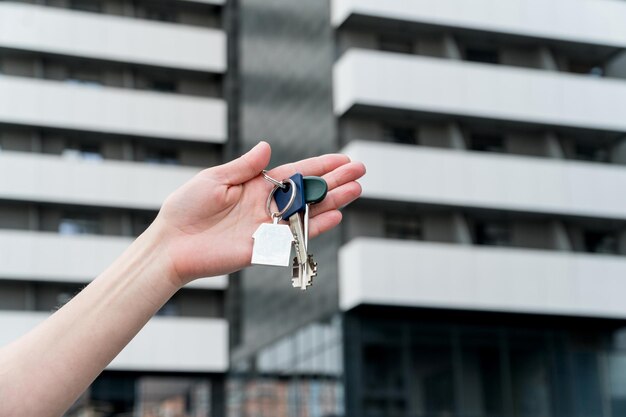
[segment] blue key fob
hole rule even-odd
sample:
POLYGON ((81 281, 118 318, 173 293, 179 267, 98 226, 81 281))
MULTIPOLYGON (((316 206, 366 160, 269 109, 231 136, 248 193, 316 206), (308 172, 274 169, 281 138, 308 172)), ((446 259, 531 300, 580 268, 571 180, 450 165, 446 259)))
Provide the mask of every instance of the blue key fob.
MULTIPOLYGON (((306 205, 304 192, 303 177, 300 173, 297 173, 289 178, 296 184, 296 197, 291 207, 283 214, 282 219, 285 220, 289 219, 293 214, 304 210, 306 205)), ((287 187, 278 189, 275 193, 274 196, 279 211, 282 211, 288 204, 293 191, 287 182, 287 187)))

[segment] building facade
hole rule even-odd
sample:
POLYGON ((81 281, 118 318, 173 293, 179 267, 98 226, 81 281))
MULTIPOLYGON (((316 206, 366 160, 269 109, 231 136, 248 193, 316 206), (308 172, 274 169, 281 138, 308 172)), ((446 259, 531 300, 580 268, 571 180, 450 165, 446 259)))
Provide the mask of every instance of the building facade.
MULTIPOLYGON (((0 344, 8 343, 33 327, 70 298, 114 260, 152 221, 165 197, 203 167, 220 164, 228 137, 228 115, 224 87, 228 67, 222 1, 36 0, 32 1, 0 1, 0 215, 0 344)), ((66 415, 75 416, 224 415, 224 376, 228 368, 228 330, 224 305, 227 276, 199 281, 177 293, 100 376, 66 415)))
POLYGON ((551 416, 622 416, 625 412, 624 329, 626 310, 622 301, 626 288, 626 215, 624 149, 626 134, 626 3, 614 0, 553 0, 461 1, 339 0, 303 5, 287 1, 242 1, 240 30, 242 93, 241 112, 242 140, 253 140, 255 131, 277 140, 282 151, 306 157, 328 145, 327 137, 314 136, 332 119, 333 150, 341 150, 367 166, 362 198, 344 210, 344 223, 334 243, 318 242, 312 252, 320 254, 320 272, 314 287, 302 295, 290 289, 287 277, 260 269, 243 272, 241 336, 232 348, 232 416, 279 415, 335 416, 551 416))
POLYGON ((436 0, 228 0, 48 0, 26 2, 0 1, 0 179, 0 268, 0 344, 10 341, 50 314, 111 262, 151 222, 165 196, 201 168, 232 158, 265 138, 273 145, 272 165, 322 153, 341 151, 367 164, 362 199, 346 208, 341 228, 310 242, 320 268, 314 286, 304 293, 291 288, 287 269, 253 267, 231 276, 201 280, 177 294, 96 381, 67 415, 99 415, 431 417, 618 417, 626 415, 626 196, 626 20, 626 2, 619 0, 436 0))

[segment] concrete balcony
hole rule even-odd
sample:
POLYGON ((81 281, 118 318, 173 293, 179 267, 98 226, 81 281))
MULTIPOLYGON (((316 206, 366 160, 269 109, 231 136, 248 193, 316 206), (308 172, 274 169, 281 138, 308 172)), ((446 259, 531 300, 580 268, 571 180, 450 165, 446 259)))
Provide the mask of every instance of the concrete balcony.
MULTIPOLYGON (((138 371, 226 372, 228 368, 228 324, 224 319, 173 318, 157 316, 151 319, 148 323, 106 369, 113 370, 138 371)), ((10 311, 0 311, 0 346, 4 346, 26 333, 48 317, 49 313, 10 311)))
POLYGON ((558 252, 486 247, 379 239, 357 238, 341 248, 339 257, 340 303, 342 309, 347 310, 362 304, 436 308, 594 317, 626 319, 626 304, 622 301, 626 288, 626 258, 602 255, 586 255, 558 252))
POLYGON ((0 123, 7 123, 107 133, 214 143, 224 143, 226 139, 226 105, 224 100, 106 87, 91 86, 72 83, 0 75, 0 97, 7 98, 0 101, 0 123))
MULTIPOLYGON (((132 242, 133 238, 106 236, 84 235, 62 235, 55 233, 27 231, 0 230, 0 279, 47 281, 87 284, 108 267, 132 242)), ((225 289, 228 285, 226 276, 198 279, 187 286, 190 288, 207 289, 225 289)))
POLYGON ((618 191, 626 188, 626 167, 596 163, 574 162, 555 159, 517 156, 374 142, 354 141, 342 150, 354 160, 363 161, 368 168, 368 173, 361 181, 364 198, 450 206, 470 207, 603 218, 626 219, 626 194, 618 191))
POLYGON ((98 14, 20 3, 0 2, 0 47, 104 60, 208 72, 223 73, 226 69, 226 37, 223 31, 98 14))
POLYGON ((0 182, 0 199, 126 208, 153 210, 158 210, 167 196, 197 173, 199 169, 193 168, 111 160, 91 161, 68 157, 20 152, 0 151, 0 177, 12 180, 0 182))
POLYGON ((370 50, 350 49, 339 59, 334 68, 334 109, 338 116, 359 108, 446 115, 513 122, 545 126, 560 126, 622 132, 626 132, 626 120, 623 109, 626 102, 626 82, 620 80, 595 78, 579 75, 467 62, 370 50))
POLYGON ((332 0, 332 22, 335 27, 353 23, 365 22, 371 27, 378 21, 402 21, 405 27, 412 24, 416 25, 442 27, 482 31, 544 39, 611 46, 622 48, 626 46, 626 3, 617 0, 509 0, 502 2, 487 0, 474 0, 470 2, 462 0, 441 0, 436 2, 425 0, 413 0, 409 2, 401 0, 332 0))

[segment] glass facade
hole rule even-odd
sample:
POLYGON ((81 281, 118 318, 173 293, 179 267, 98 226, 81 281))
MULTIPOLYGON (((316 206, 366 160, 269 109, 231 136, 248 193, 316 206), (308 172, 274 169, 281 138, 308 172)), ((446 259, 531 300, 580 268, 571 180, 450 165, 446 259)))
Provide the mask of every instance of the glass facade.
POLYGON ((363 306, 354 310, 305 326, 267 346, 247 359, 233 363, 227 384, 227 417, 309 416, 382 417, 618 417, 626 415, 626 329, 620 321, 426 310, 420 309, 363 306))
POLYGON ((625 415, 626 382, 623 378, 626 354, 625 331, 614 322, 600 320, 543 318, 539 317, 507 317, 485 314, 468 319, 469 312, 442 321, 442 314, 427 311, 420 314, 408 309, 380 310, 375 313, 350 312, 345 316, 346 376, 347 416, 422 417, 448 416, 453 417, 616 417, 625 415))
POLYGON ((156 374, 145 373, 104 371, 65 415, 65 417, 127 417, 223 417, 224 393, 224 388, 223 376, 199 375, 156 374))
POLYGON ((283 417, 300 416, 319 417, 344 415, 343 354, 341 332, 341 315, 336 315, 327 320, 319 321, 302 327, 295 332, 282 338, 260 350, 253 359, 241 360, 234 364, 227 385, 227 417, 283 417))

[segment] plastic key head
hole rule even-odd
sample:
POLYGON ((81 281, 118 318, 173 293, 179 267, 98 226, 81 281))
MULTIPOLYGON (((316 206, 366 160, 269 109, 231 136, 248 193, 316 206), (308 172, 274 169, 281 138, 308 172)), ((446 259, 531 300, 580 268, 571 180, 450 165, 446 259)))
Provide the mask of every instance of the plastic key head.
MULTIPOLYGON (((306 205, 304 197, 304 191, 303 176, 299 173, 297 173, 289 178, 296 184, 296 197, 292 205, 282 216, 282 220, 287 220, 295 213, 304 211, 306 205)), ((279 211, 283 210, 289 203, 290 198, 293 191, 289 185, 287 187, 278 189, 274 195, 274 199, 278 207, 279 211)))
POLYGON ((328 191, 328 186, 326 182, 323 178, 315 176, 308 176, 303 178, 304 188, 304 198, 306 204, 313 204, 321 202, 326 196, 328 191))

